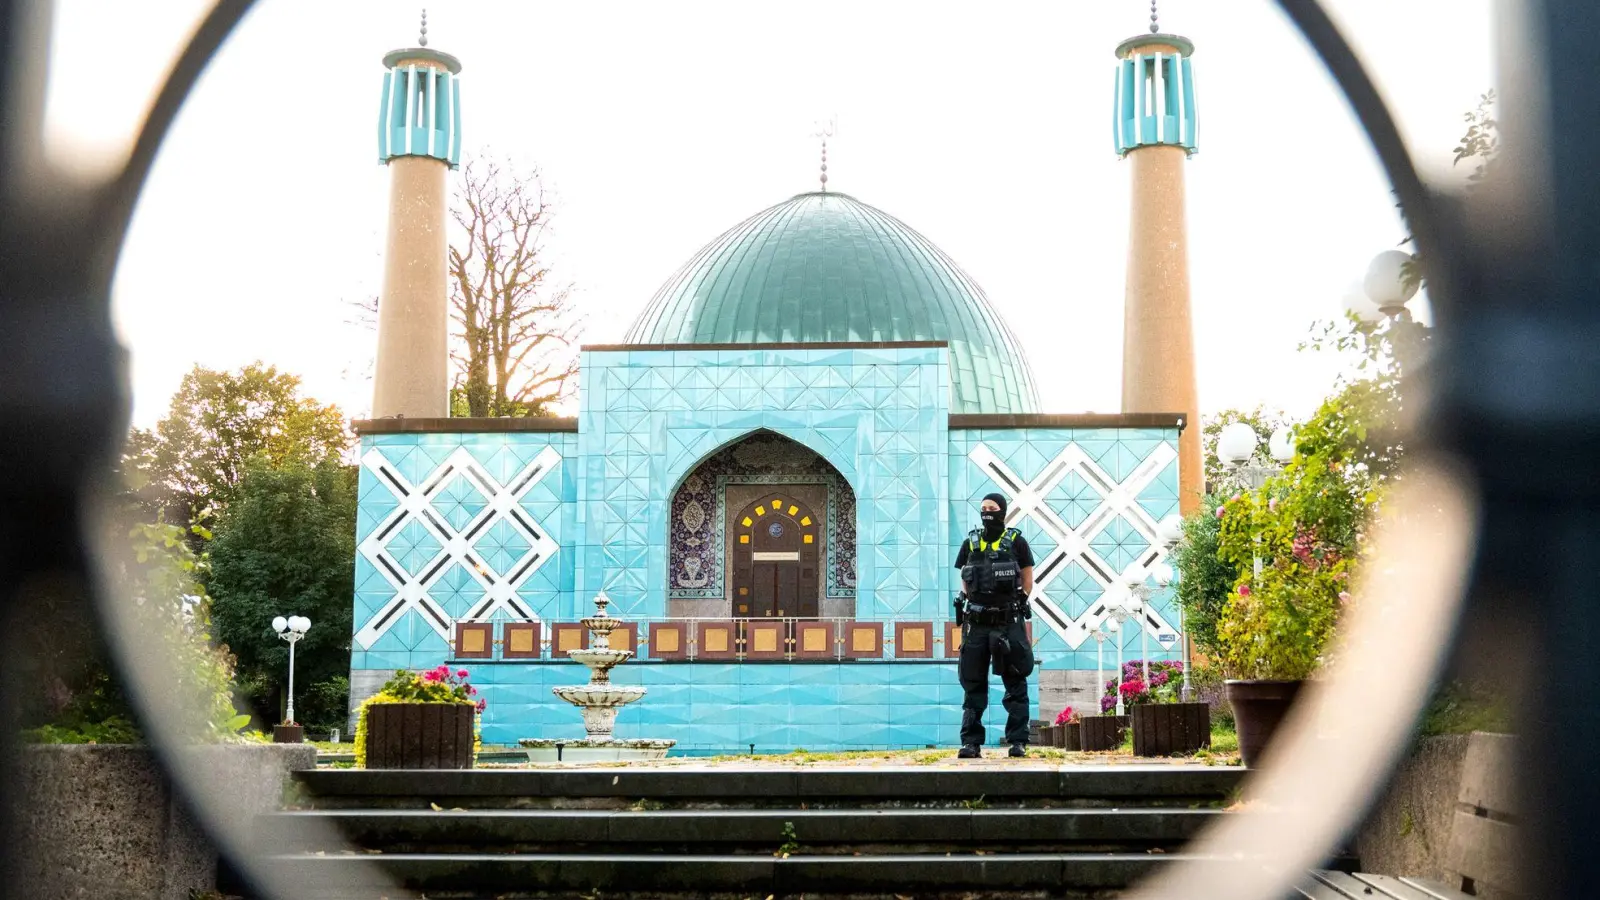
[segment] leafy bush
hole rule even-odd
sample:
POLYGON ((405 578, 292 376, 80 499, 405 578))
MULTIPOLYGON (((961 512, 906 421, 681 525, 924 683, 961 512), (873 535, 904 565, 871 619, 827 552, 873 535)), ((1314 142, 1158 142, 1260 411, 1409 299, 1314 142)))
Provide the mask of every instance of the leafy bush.
POLYGON ((312 684, 297 699, 297 716, 309 731, 326 732, 336 728, 343 729, 347 721, 349 693, 349 678, 341 675, 312 684))
POLYGON ((1222 500, 1213 494, 1203 498, 1201 510, 1183 520, 1183 539, 1173 551, 1172 558, 1178 577, 1176 588, 1177 601, 1183 606, 1184 625, 1194 643, 1201 651, 1211 655, 1218 654, 1217 620, 1221 617, 1237 578, 1237 572, 1234 567, 1220 558, 1218 551, 1220 524, 1216 511, 1222 500))
POLYGON ((1220 667, 1216 665, 1200 665, 1191 667, 1190 673, 1191 701, 1196 702, 1206 702, 1210 707, 1210 715, 1213 724, 1232 728, 1234 721, 1233 711, 1225 696, 1224 678, 1220 667))
POLYGON ((20 734, 24 743, 54 744, 131 744, 142 743, 142 736, 134 722, 123 716, 112 716, 102 721, 71 726, 47 725, 25 730, 20 734))

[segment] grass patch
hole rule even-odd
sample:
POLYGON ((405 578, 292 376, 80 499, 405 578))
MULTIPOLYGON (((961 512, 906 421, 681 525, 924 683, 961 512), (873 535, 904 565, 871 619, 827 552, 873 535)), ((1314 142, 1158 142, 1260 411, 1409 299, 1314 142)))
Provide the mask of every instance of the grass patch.
POLYGON ((1474 731, 1505 733, 1511 731, 1511 715, 1505 703, 1489 690, 1463 682, 1450 682, 1440 687, 1426 708, 1418 729, 1419 737, 1470 733, 1474 731))
POLYGON ((1231 721, 1226 723, 1214 722, 1211 731, 1211 751, 1216 754, 1235 753, 1239 751, 1239 742, 1237 733, 1231 721))

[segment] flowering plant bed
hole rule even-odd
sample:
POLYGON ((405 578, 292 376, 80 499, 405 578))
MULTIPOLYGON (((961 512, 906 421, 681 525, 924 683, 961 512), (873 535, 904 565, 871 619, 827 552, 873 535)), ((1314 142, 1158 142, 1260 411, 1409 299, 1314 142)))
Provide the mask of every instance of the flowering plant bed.
POLYGON ((1051 745, 1065 750, 1076 751, 1081 749, 1081 739, 1080 716, 1072 707, 1068 706, 1056 717, 1055 723, 1051 730, 1051 745))
MULTIPOLYGON (((1164 703, 1170 704, 1180 702, 1184 666, 1180 660, 1153 660, 1149 661, 1149 683, 1144 680, 1144 660, 1127 661, 1122 668, 1120 688, 1125 709, 1141 704, 1164 703)), ((1119 687, 1117 678, 1111 678, 1104 684, 1100 705, 1102 714, 1110 713, 1115 707, 1119 687)))
POLYGON ((359 711, 355 739, 356 765, 367 768, 472 769, 477 751, 476 716, 486 704, 476 697, 477 689, 468 683, 467 670, 452 671, 445 665, 419 674, 400 669, 376 694, 364 701, 359 711))

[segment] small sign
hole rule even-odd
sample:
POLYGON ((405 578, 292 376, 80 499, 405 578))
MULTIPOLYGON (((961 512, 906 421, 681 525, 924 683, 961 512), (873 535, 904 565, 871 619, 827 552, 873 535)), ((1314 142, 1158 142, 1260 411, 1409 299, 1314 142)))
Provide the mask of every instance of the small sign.
POLYGON ((1177 638, 1177 634, 1168 632, 1169 633, 1161 633, 1157 635, 1157 640, 1165 647, 1170 648, 1175 642, 1177 638))

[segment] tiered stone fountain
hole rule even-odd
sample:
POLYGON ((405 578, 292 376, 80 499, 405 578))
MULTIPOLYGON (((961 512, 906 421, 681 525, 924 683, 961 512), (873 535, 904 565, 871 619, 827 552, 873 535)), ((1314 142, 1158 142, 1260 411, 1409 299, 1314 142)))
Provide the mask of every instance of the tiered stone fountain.
POLYGON ((607 613, 609 598, 602 592, 594 599, 598 614, 580 621, 590 632, 589 648, 569 651, 569 657, 591 669, 590 679, 586 685, 554 687, 555 696, 580 708, 587 734, 583 740, 565 740, 549 738, 525 738, 518 742, 526 749, 530 762, 583 762, 655 759, 665 757, 675 740, 617 740, 613 738, 615 718, 620 707, 639 700, 647 693, 643 686, 614 685, 610 681, 610 671, 633 656, 631 651, 610 648, 609 634, 623 623, 607 613))

